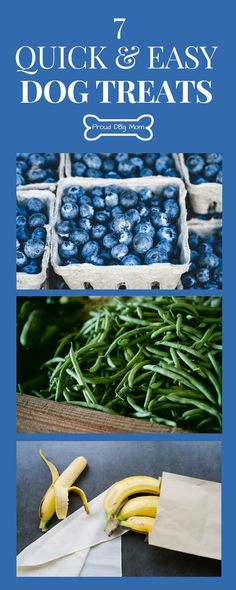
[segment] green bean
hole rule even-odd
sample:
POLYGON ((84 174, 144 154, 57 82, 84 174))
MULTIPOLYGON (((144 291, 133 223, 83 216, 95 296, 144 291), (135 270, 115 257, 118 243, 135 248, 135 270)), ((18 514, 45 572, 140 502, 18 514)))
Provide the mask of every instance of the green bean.
POLYGON ((70 356, 76 375, 77 380, 79 384, 79 385, 83 385, 84 391, 86 394, 86 396, 92 404, 96 403, 96 399, 93 394, 86 382, 80 369, 79 364, 76 358, 76 356, 74 352, 73 347, 71 347, 70 352, 70 356))
POLYGON ((212 364, 213 368, 214 368, 220 382, 222 382, 222 374, 219 363, 217 361, 215 357, 212 353, 208 352, 208 357, 210 361, 212 364))

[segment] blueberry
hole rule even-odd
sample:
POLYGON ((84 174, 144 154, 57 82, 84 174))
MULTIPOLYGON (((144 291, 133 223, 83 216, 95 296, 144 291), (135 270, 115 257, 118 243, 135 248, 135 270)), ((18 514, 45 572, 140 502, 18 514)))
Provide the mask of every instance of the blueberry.
POLYGON ((29 153, 17 153, 16 156, 17 160, 23 160, 27 162, 30 155, 29 153))
POLYGON ((26 217, 27 217, 28 213, 26 208, 22 205, 17 204, 16 210, 16 214, 22 215, 26 217))
POLYGON ((187 289, 196 288, 197 286, 197 282, 195 278, 191 274, 187 273, 184 273, 186 274, 182 275, 181 280, 184 288, 187 289))
POLYGON ((177 186, 173 185, 169 185, 165 187, 164 188, 161 193, 161 196, 165 199, 177 199, 179 195, 179 190, 177 186))
POLYGON ((16 164, 16 171, 18 174, 22 174, 22 175, 27 171, 28 167, 26 162, 22 160, 23 161, 18 161, 16 164))
POLYGON ((139 171, 142 170, 144 166, 144 162, 143 162, 142 158, 136 156, 131 158, 130 159, 130 164, 136 168, 138 172, 139 171))
POLYGON ((119 245, 115 245, 111 250, 111 253, 112 257, 118 260, 122 260, 122 258, 128 254, 128 249, 127 245, 123 244, 117 244, 119 245))
POLYGON ((167 213, 165 212, 160 211, 160 213, 155 213, 153 214, 152 212, 154 208, 152 208, 151 211, 151 218, 152 222, 155 227, 164 227, 169 226, 170 222, 170 220, 167 213))
POLYGON ((167 177, 175 177, 179 176, 179 175, 178 171, 174 168, 167 168, 164 172, 164 174, 163 175, 167 177))
POLYGON ((178 218, 180 213, 180 209, 178 203, 173 199, 166 199, 164 202, 163 207, 169 218, 171 222, 175 222, 178 218))
POLYGON ((199 247, 199 253, 201 256, 210 255, 213 253, 213 249, 211 245, 210 244, 206 242, 202 242, 199 247))
POLYGON ((194 249, 198 248, 200 242, 200 238, 199 237, 195 232, 191 231, 189 233, 188 240, 190 249, 194 249))
POLYGON ((140 172, 140 176, 143 177, 147 177, 152 176, 152 169, 150 168, 143 168, 140 172))
POLYGON ((118 173, 121 177, 125 178, 129 178, 130 176, 134 176, 135 170, 135 168, 133 164, 128 160, 127 160, 123 162, 119 162, 117 169, 118 173))
POLYGON ((153 193, 152 193, 151 189, 145 188, 141 188, 143 189, 139 190, 139 196, 143 202, 150 201, 151 201, 153 197, 153 193))
POLYGON ((223 180, 223 175, 222 170, 220 170, 217 175, 215 181, 218 183, 222 184, 223 180))
POLYGON ((85 194, 85 190, 80 186, 70 186, 66 191, 66 195, 70 197, 75 197, 78 202, 82 196, 83 197, 85 194))
POLYGON ((112 171, 111 171, 105 175, 105 178, 118 179, 122 177, 116 173, 112 171))
POLYGON ((42 168, 44 167, 46 162, 45 158, 42 154, 38 153, 33 153, 29 155, 28 161, 31 167, 32 166, 36 166, 40 168, 42 168))
POLYGON ((138 203, 138 206, 137 204, 136 208, 141 218, 147 218, 149 215, 149 208, 148 208, 142 203, 138 203))
POLYGON ((24 228, 26 226, 27 222, 27 220, 25 216, 23 215, 17 215, 16 218, 16 226, 17 230, 19 228, 24 228))
POLYGON ((39 226, 34 229, 31 235, 31 236, 33 239, 37 239, 42 240, 45 244, 47 235, 45 227, 39 226))
POLYGON ((103 188, 101 187, 93 187, 90 192, 90 195, 92 198, 95 197, 103 198, 103 188))
POLYGON ((200 154, 192 154, 186 158, 186 164, 189 170, 190 174, 195 175, 199 175, 203 170, 205 164, 204 159, 200 154))
POLYGON ((69 237, 69 241, 71 241, 77 244, 78 245, 82 245, 89 241, 89 234, 86 230, 80 229, 74 229, 70 232, 69 237))
POLYGON ((107 231, 105 226, 101 224, 97 224, 92 227, 91 235, 93 239, 98 240, 102 239, 106 233, 106 231, 107 231))
POLYGON ((127 160, 129 156, 129 154, 127 153, 117 153, 115 157, 115 160, 118 162, 123 162, 127 160))
POLYGON ((47 218, 45 214, 41 213, 34 213, 29 217, 28 224, 29 228, 34 228, 44 226, 47 222, 47 218))
POLYGON ((150 264, 163 263, 168 262, 168 254, 163 252, 164 253, 160 253, 158 249, 159 248, 152 248, 145 254, 144 261, 145 264, 150 264))
POLYGON ((24 227, 21 227, 17 229, 16 235, 17 239, 21 242, 26 242, 29 238, 30 240, 30 234, 29 230, 24 227))
POLYGON ((111 233, 109 233, 105 235, 103 239, 103 244, 106 248, 110 249, 114 247, 116 245, 118 245, 118 241, 117 237, 113 234, 111 233))
POLYGON ((198 251, 192 249, 191 252, 191 258, 190 258, 192 262, 196 262, 198 260, 199 256, 199 255, 198 251))
POLYGON ((156 160, 160 155, 161 154, 153 153, 146 153, 148 154, 144 154, 144 159, 145 165, 149 167, 149 166, 153 166, 156 160))
POLYGON ((136 224, 137 224, 141 221, 141 217, 137 209, 129 209, 127 212, 127 214, 131 222, 132 226, 132 227, 136 224))
POLYGON ((173 254, 173 243, 165 239, 163 239, 157 244, 156 248, 160 253, 173 254))
POLYGON ((73 176, 82 177, 85 175, 86 170, 86 166, 84 163, 80 162, 77 162, 72 165, 72 174, 73 176))
POLYGON ((155 230, 151 222, 147 221, 144 221, 136 225, 135 229, 135 233, 138 234, 140 233, 149 235, 153 238, 155 234, 155 230))
POLYGON ((130 266, 137 265, 141 265, 141 260, 138 256, 131 254, 129 254, 123 257, 121 264, 124 265, 130 266))
POLYGON ((113 220, 113 228, 114 232, 119 234, 120 232, 124 230, 128 230, 129 231, 131 229, 132 225, 131 221, 127 214, 122 215, 118 216, 113 220))
POLYGON ((73 161, 81 161, 83 156, 83 153, 72 153, 71 156, 73 161))
POLYGON ((132 190, 126 190, 122 192, 120 196, 120 205, 125 208, 131 208, 135 207, 136 204, 137 206, 138 200, 138 196, 136 192, 132 190))
POLYGON ((205 157, 207 164, 222 164, 222 154, 220 153, 207 153, 206 152, 205 157))
POLYGON ((132 233, 130 231, 124 230, 119 234, 119 242, 124 244, 129 245, 132 243, 133 237, 132 233))
POLYGON ((17 250, 16 253, 16 264, 19 269, 20 269, 27 264, 27 258, 24 252, 20 250, 17 250))
POLYGON ((103 211, 96 211, 94 217, 95 220, 100 223, 106 223, 110 218, 110 212, 105 210, 103 211))
POLYGON ((30 169, 26 174, 26 177, 29 183, 39 183, 45 181, 47 174, 45 170, 38 168, 34 169, 30 169))
POLYGON ((95 210, 103 209, 105 206, 105 199, 100 196, 94 196, 92 199, 92 204, 95 210))
POLYGON ((105 260, 103 261, 107 261, 107 262, 111 260, 111 256, 109 250, 105 248, 101 248, 100 251, 100 256, 105 260))
POLYGON ((79 204, 82 205, 92 205, 92 200, 89 195, 84 194, 86 195, 82 195, 78 200, 79 200, 79 204))
POLYGON ((98 266, 103 266, 105 263, 102 257, 94 254, 89 258, 85 261, 98 266))
POLYGON ((214 281, 218 284, 218 288, 221 288, 222 286, 222 268, 220 265, 214 270, 213 275, 214 281))
POLYGON ((163 175, 166 169, 172 167, 173 163, 172 159, 168 156, 162 156, 158 158, 157 159, 155 163, 155 169, 157 174, 159 174, 163 175))
POLYGON ((74 222, 72 221, 61 221, 56 224, 55 228, 58 235, 63 238, 63 237, 68 238, 70 233, 74 227, 73 228, 74 222))
POLYGON ((197 269, 197 265, 195 263, 191 262, 189 266, 188 272, 193 275, 194 274, 196 273, 197 269))
POLYGON ((80 215, 82 218, 86 218, 91 219, 94 215, 94 209, 91 205, 87 204, 83 204, 85 205, 81 205, 79 211, 80 211, 80 215))
POLYGON ((109 159, 103 161, 102 168, 103 172, 106 173, 110 172, 114 170, 115 164, 113 160, 109 159))
POLYGON ((219 171, 219 166, 215 164, 208 164, 204 169, 204 176, 207 180, 211 182, 214 181, 219 171))
POLYGON ((27 210, 31 213, 39 213, 43 212, 44 208, 44 203, 37 198, 33 197, 26 201, 26 206, 27 210))
POLYGON ((23 267, 23 271, 28 274, 38 274, 40 272, 40 268, 38 264, 36 264, 32 261, 31 263, 23 267))
POLYGON ((110 192, 112 193, 108 195, 106 195, 105 200, 106 207, 109 209, 113 209, 112 208, 117 206, 119 201, 118 195, 115 193, 110 192))
POLYGON ((98 254, 99 250, 99 246, 98 242, 89 240, 91 241, 86 242, 83 247, 81 253, 83 259, 85 260, 91 258, 91 256, 96 255, 98 254))
POLYGON ((202 285, 204 285, 204 283, 206 283, 210 281, 210 273, 208 268, 200 268, 200 269, 196 274, 197 281, 202 285))
POLYGON ((24 245, 24 252, 26 256, 33 259, 38 258, 42 256, 44 252, 45 246, 44 242, 41 240, 32 238, 32 239, 27 240, 24 245))
POLYGON ((206 267, 211 270, 217 268, 219 264, 219 258, 213 253, 208 255, 202 256, 200 256, 198 260, 198 265, 201 269, 201 267, 206 267))
POLYGON ((70 195, 66 194, 62 197, 62 201, 63 205, 65 203, 76 203, 77 205, 77 198, 76 194, 70 195))
POLYGON ((48 167, 57 168, 59 165, 59 154, 57 153, 45 153, 44 155, 46 162, 46 166, 48 167))
MULTIPOLYGON (((124 211, 121 206, 117 206, 113 208, 112 207, 111 214, 113 218, 114 218, 123 214, 124 212, 124 211)), ((129 210, 127 214, 129 215, 129 210)))
POLYGON ((193 184, 198 185, 206 183, 206 179, 203 177, 197 177, 197 178, 192 180, 193 184))
POLYGON ((100 169, 102 165, 102 161, 98 154, 92 153, 87 153, 83 155, 83 160, 88 168, 91 169, 98 170, 100 169))
POLYGON ((102 175, 102 171, 100 168, 100 170, 92 168, 88 168, 86 171, 85 176, 89 178, 100 178, 104 175, 102 175))
POLYGON ((134 251, 140 254, 144 254, 145 253, 152 248, 153 244, 153 239, 150 234, 139 233, 134 236, 133 241, 133 247, 134 251))
POLYGON ((157 238, 161 240, 166 240, 172 242, 170 243, 174 243, 176 242, 178 237, 175 229, 171 227, 161 227, 157 232, 157 238))
POLYGON ((77 244, 70 240, 65 240, 59 245, 58 252, 60 257, 63 258, 73 258, 77 256, 78 252, 78 248, 77 244))
POLYGON ((20 186, 25 184, 25 180, 23 176, 21 174, 17 173, 16 176, 16 186, 20 186))

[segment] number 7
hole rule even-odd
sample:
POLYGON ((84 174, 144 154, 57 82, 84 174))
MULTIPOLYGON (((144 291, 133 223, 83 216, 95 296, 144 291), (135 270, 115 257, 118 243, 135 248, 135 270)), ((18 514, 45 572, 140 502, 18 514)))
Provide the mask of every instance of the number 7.
POLYGON ((118 30, 117 35, 117 39, 121 39, 121 31, 124 24, 126 20, 126 18, 114 18, 114 23, 117 22, 121 22, 121 24, 118 30))

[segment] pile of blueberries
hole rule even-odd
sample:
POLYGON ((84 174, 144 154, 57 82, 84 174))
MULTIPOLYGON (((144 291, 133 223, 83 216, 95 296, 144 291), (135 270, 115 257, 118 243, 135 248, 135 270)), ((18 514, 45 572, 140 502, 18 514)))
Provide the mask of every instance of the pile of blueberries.
POLYGON ((170 262, 174 264, 179 264, 178 229, 177 224, 180 212, 178 187, 174 185, 166 185, 160 194, 155 194, 148 188, 142 188, 136 191, 132 190, 125 190, 115 185, 104 187, 95 187, 86 191, 80 186, 71 186, 64 191, 60 208, 61 221, 56 224, 56 230, 60 240, 58 251, 62 265, 85 263, 89 263, 100 266, 105 265, 137 265, 170 262))
POLYGON ((181 276, 181 280, 184 288, 187 289, 222 289, 222 231, 220 228, 212 235, 202 239, 198 234, 192 231, 189 232, 189 245, 191 252, 191 262, 188 272, 181 276))
POLYGON ((58 179, 59 153, 17 153, 16 158, 16 184, 17 186, 34 183, 55 183, 58 179))
POLYGON ((192 184, 198 185, 203 183, 214 182, 222 184, 222 154, 218 153, 203 153, 199 154, 185 154, 185 162, 189 170, 190 180, 192 184))
POLYGON ((155 175, 178 177, 179 174, 175 167, 175 164, 171 154, 153 153, 134 154, 130 153, 70 153, 72 164, 72 176, 77 176, 97 178, 109 178, 113 179, 137 177, 143 177, 155 175))
POLYGON ((33 197, 26 200, 22 203, 17 203, 16 220, 16 260, 17 272, 24 272, 28 274, 36 274, 41 271, 42 259, 45 250, 46 238, 46 230, 44 226, 48 223, 48 217, 45 204, 37 198, 33 197))

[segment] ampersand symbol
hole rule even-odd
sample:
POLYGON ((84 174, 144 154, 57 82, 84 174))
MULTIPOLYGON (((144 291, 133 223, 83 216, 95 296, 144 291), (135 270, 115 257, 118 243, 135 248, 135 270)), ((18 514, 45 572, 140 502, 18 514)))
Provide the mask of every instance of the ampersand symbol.
POLYGON ((127 47, 123 46, 118 49, 118 55, 116 59, 116 64, 119 68, 124 69, 130 69, 135 66, 136 61, 135 56, 139 54, 140 50, 138 46, 133 46, 132 45, 131 50, 127 47))

